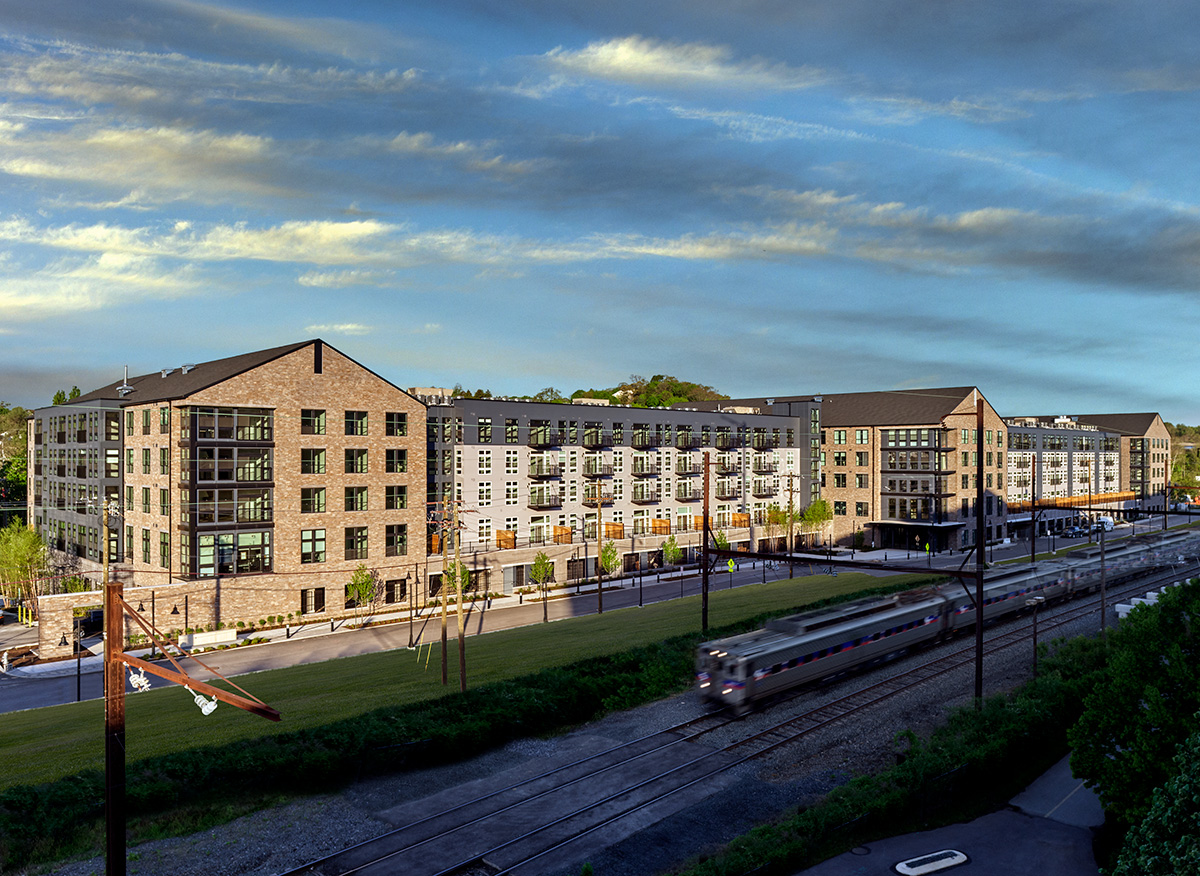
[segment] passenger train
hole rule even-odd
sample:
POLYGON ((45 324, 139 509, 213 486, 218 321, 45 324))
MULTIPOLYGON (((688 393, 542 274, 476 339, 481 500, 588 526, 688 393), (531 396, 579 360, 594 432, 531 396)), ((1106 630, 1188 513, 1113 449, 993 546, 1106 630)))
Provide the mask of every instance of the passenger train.
MULTIPOLYGON (((974 583, 968 583, 969 593, 959 582, 953 582, 882 597, 871 597, 768 621, 763 629, 703 643, 696 650, 696 689, 702 699, 724 706, 743 715, 755 704, 778 693, 975 628, 974 583)), ((1027 608, 1027 600, 1040 595, 1050 602, 1098 591, 1101 581, 1099 556, 1072 565, 1040 570, 1015 570, 988 577, 984 585, 983 620, 985 624, 1027 608)), ((1167 548, 1128 550, 1110 554, 1104 566, 1109 586, 1145 575, 1180 558, 1181 544, 1167 548)))

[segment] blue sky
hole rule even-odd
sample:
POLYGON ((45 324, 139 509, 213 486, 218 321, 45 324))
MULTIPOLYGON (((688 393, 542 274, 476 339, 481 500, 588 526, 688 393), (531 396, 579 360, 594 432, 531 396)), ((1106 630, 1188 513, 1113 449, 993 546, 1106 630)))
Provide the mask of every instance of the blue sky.
POLYGON ((1200 100, 1200 3, 1117 0, 801 0, 571 3, 531 0, 196 3, 192 0, 0 0, 0 400, 33 407, 73 384, 86 391, 120 377, 320 336, 398 385, 484 386, 501 395, 613 385, 633 374, 671 374, 741 396, 977 384, 1004 415, 1159 410, 1169 422, 1200 423, 1193 326, 1200 322, 1200 100))

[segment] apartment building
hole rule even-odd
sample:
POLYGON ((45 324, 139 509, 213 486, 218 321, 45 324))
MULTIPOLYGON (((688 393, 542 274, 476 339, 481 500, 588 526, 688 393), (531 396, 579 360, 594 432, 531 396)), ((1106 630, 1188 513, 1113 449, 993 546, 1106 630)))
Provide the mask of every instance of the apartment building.
MULTIPOLYGON (((663 543, 672 536, 688 557, 700 545, 705 494, 704 455, 709 456, 708 491, 711 527, 723 531, 732 546, 750 549, 766 539, 783 538, 769 523, 771 505, 806 505, 814 485, 815 405, 797 405, 794 412, 775 414, 697 408, 649 409, 588 403, 565 404, 497 399, 448 399, 444 390, 413 390, 432 403, 427 418, 428 505, 439 522, 451 489, 460 503, 460 548, 466 563, 491 591, 509 592, 528 583, 528 570, 538 552, 545 552, 555 564, 555 581, 562 583, 594 576, 598 536, 617 545, 624 572, 657 567, 663 543)), ((434 523, 430 551, 440 550, 440 523, 434 523)))
POLYGON ((1128 413, 1075 415, 1074 420, 1118 435, 1120 440, 1120 490, 1133 492, 1139 508, 1145 512, 1162 512, 1164 508, 1166 487, 1170 480, 1171 463, 1170 434, 1158 413, 1128 413))
POLYGON ((1007 462, 1007 491, 1010 527, 1015 537, 1028 538, 1032 530, 1039 536, 1060 532, 1066 527, 1080 524, 1097 512, 1083 509, 1103 509, 1119 515, 1132 506, 1136 494, 1121 487, 1121 444, 1119 435, 1065 416, 1052 418, 1024 417, 1006 418, 1009 447, 1007 462))
POLYGON ((976 387, 939 388, 733 400, 723 403, 748 410, 770 411, 792 403, 815 403, 820 423, 818 443, 819 495, 829 504, 833 517, 825 536, 837 545, 903 549, 940 551, 974 546, 978 513, 984 513, 986 538, 989 543, 1007 537, 1007 505, 1005 495, 1005 424, 984 398, 984 508, 977 506, 976 398, 983 396, 976 387))
POLYGON ((119 381, 60 405, 36 410, 31 420, 30 519, 53 549, 77 556, 81 572, 98 581, 100 572, 101 499, 116 501, 109 555, 129 588, 130 599, 176 628, 343 609, 349 576, 363 563, 385 580, 387 601, 402 601, 411 582, 425 575, 425 405, 322 341, 314 340, 204 363, 189 364, 119 381))

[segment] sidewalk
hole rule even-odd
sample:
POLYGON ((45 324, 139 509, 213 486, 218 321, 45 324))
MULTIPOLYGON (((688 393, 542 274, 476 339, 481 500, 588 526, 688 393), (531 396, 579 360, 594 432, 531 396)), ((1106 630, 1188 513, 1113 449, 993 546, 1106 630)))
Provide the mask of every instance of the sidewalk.
MULTIPOLYGON (((1063 758, 1028 788, 1013 798, 1005 809, 962 824, 882 840, 856 849, 803 871, 796 876, 895 876, 898 863, 921 858, 931 858, 939 852, 954 850, 965 854, 970 863, 960 872, 974 876, 1013 876, 1017 874, 1043 873, 1055 876, 1097 876, 1098 870, 1092 851, 1093 831, 1104 823, 1104 815, 1096 795, 1071 774, 1068 758, 1063 758)), ((952 873, 957 868, 918 871, 952 873)))

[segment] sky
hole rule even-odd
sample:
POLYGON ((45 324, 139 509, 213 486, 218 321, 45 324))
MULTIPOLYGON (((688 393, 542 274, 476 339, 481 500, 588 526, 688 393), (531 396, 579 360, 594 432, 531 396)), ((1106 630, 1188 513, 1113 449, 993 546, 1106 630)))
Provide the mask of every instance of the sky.
POLYGON ((122 377, 319 337, 400 387, 462 385, 504 395, 613 386, 633 375, 670 374, 739 397, 978 385, 1002 415, 1159 411, 1168 422, 1200 424, 1195 327, 1200 315, 1200 5, 1191 0, 701 0, 585 3, 541 0, 248 0, 234 4, 171 0, 0 0, 0 400, 33 408, 74 385, 86 392, 122 377))

